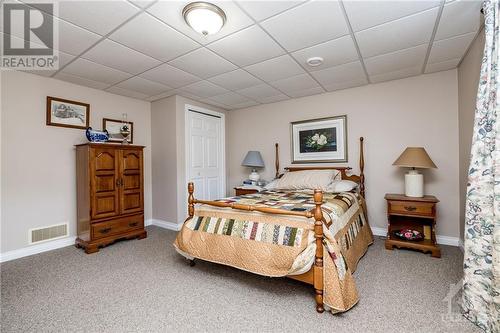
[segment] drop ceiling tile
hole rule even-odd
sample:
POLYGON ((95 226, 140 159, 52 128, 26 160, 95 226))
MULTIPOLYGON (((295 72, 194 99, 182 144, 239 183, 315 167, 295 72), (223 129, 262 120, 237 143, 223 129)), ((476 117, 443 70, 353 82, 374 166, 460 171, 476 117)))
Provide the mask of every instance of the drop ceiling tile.
POLYGON ((102 38, 100 35, 91 32, 61 20, 58 20, 57 25, 58 25, 59 33, 58 37, 59 39, 59 49, 64 52, 74 55, 80 55, 84 51, 97 42, 102 38))
POLYGON ((161 62, 148 56, 117 43, 107 39, 101 42, 84 54, 82 57, 89 60, 126 72, 134 74, 138 74, 147 70, 160 64, 161 62))
POLYGON ((206 36, 204 36, 196 32, 190 27, 185 22, 182 15, 182 11, 185 5, 193 1, 159 1, 147 9, 147 11, 179 31, 184 34, 192 38, 202 44, 207 44, 223 37, 231 33, 235 32, 251 25, 254 23, 236 4, 231 1, 210 1, 214 4, 222 9, 226 15, 226 22, 222 28, 217 34, 206 36))
POLYGON ((222 88, 207 81, 201 81, 184 87, 178 90, 189 93, 199 97, 206 98, 226 93, 229 91, 223 88, 222 88))
POLYGON ((243 103, 251 101, 248 98, 233 92, 229 92, 224 94, 211 97, 208 99, 215 102, 227 105, 231 105, 243 103))
POLYGON ((220 86, 230 90, 236 90, 245 88, 261 84, 263 82, 243 70, 239 69, 234 71, 226 73, 211 78, 208 80, 220 86))
POLYGON ((452 69, 457 67, 460 62, 461 58, 455 58, 457 59, 452 59, 440 62, 434 63, 428 63, 425 70, 425 73, 430 73, 447 70, 452 69))
POLYGON ((136 76, 131 78, 116 85, 119 88, 125 89, 127 90, 134 91, 150 96, 157 95, 174 89, 165 85, 144 79, 140 77, 136 76))
POLYGON ((217 107, 224 109, 229 109, 231 108, 227 105, 220 103, 215 102, 209 99, 199 99, 200 102, 217 107))
POLYGON ((392 72, 407 68, 420 66, 422 69, 427 50, 427 44, 418 46, 374 57, 366 59, 364 61, 367 71, 370 76, 392 72))
POLYGON ((314 95, 324 93, 325 91, 324 89, 318 86, 317 87, 309 88, 304 90, 294 91, 289 93, 291 97, 296 98, 297 98, 314 95))
POLYGON ((417 67, 406 68, 397 70, 392 72, 375 75, 371 75, 370 78, 371 82, 374 83, 399 79, 405 78, 418 75, 421 74, 422 67, 420 66, 415 66, 417 67))
POLYGON ((279 57, 246 67, 245 69, 254 75, 267 82, 274 81, 289 77, 296 75, 306 73, 289 55, 284 55, 279 57))
POLYGON ((481 18, 480 10, 482 5, 482 1, 455 1, 450 3, 446 3, 443 9, 438 28, 436 33, 435 40, 439 40, 471 32, 477 32, 480 26, 481 18))
POLYGON ((330 92, 339 90, 363 86, 368 84, 368 81, 364 78, 361 78, 350 81, 346 81, 335 83, 328 85, 325 86, 325 89, 330 92))
POLYGON ((207 47, 226 59, 240 66, 245 66, 256 63, 284 54, 286 52, 259 27, 255 25, 245 29, 223 38, 207 46, 207 47))
POLYGON ((346 82, 356 81, 359 82, 367 82, 365 73, 361 64, 360 61, 357 61, 329 68, 318 71, 313 72, 310 74, 324 86, 339 84, 346 82))
POLYGON ((251 87, 235 91, 240 94, 256 100, 267 97, 269 97, 283 94, 278 90, 272 87, 267 84, 262 84, 260 85, 251 87))
POLYGON ((417 14, 409 16, 387 23, 359 32, 355 33, 358 44, 363 58, 366 58, 407 48, 429 42, 433 31, 438 11, 437 7, 417 14))
POLYGON ((203 78, 207 78, 236 69, 237 67, 211 51, 205 48, 201 48, 173 60, 169 64, 199 77, 203 78))
POLYGON ((144 100, 148 98, 148 96, 144 94, 134 91, 132 91, 117 87, 118 86, 114 86, 107 89, 105 90, 107 91, 116 94, 120 95, 137 99, 141 99, 144 100))
POLYGON ((350 35, 348 35, 304 49, 292 53, 292 56, 304 66, 309 71, 318 71, 330 67, 354 61, 358 59, 358 54, 353 41, 350 35), (321 57, 325 60, 322 65, 314 67, 307 65, 306 60, 312 57, 321 57))
POLYGON ((348 17, 352 27, 355 32, 362 30, 400 18, 417 13, 424 10, 439 6, 441 2, 440 0, 426 0, 422 1, 408 0, 406 1, 344 1, 343 3, 348 17))
POLYGON ((260 103, 258 103, 254 101, 249 101, 245 102, 232 105, 229 106, 233 109, 238 109, 245 108, 258 105, 260 103))
POLYGON ((458 58, 462 58, 471 43, 476 35, 476 32, 472 32, 467 34, 454 37, 437 41, 433 43, 429 57, 428 62, 431 63, 444 62, 442 61, 458 58))
POLYGON ((286 49, 290 52, 307 47, 332 39, 348 34, 349 32, 345 19, 339 4, 337 1, 312 1, 291 9, 287 11, 262 22, 261 26, 266 30, 286 49))
POLYGON ((63 72, 62 72, 55 74, 54 78, 79 85, 93 88, 102 90, 105 89, 111 85, 109 84, 103 83, 80 77, 71 75, 63 72))
POLYGON ((127 1, 119 0, 113 1, 60 1, 58 17, 75 24, 81 27, 101 35, 105 35, 117 27, 135 14, 140 10, 127 1))
POLYGON ((182 34, 173 29, 159 20, 148 14, 144 13, 132 19, 108 37, 111 39, 152 57, 163 61, 167 61, 186 53, 199 47, 199 44, 182 34))
POLYGON ((62 70, 62 72, 87 79, 110 84, 114 84, 118 82, 122 81, 132 76, 128 73, 127 73, 99 64, 83 59, 77 59, 62 70))
POLYGON ((142 8, 144 8, 157 1, 158 0, 129 0, 129 1, 138 6, 142 8))
POLYGON ((167 92, 152 96, 148 97, 147 100, 150 101, 154 101, 175 95, 176 92, 174 91, 167 91, 167 92))
POLYGON ((287 100, 291 98, 283 94, 279 94, 279 95, 272 96, 255 99, 259 102, 264 103, 272 103, 287 100))
POLYGON ((149 80, 156 82, 161 83, 174 88, 178 88, 201 80, 201 79, 191 74, 176 68, 167 64, 163 64, 159 66, 140 74, 140 76, 149 80))
POLYGON ((307 89, 311 89, 317 87, 319 87, 318 83, 307 74, 299 74, 301 75, 294 76, 289 78, 283 79, 277 81, 271 82, 271 85, 284 92, 291 95, 290 93, 302 91, 307 89))
POLYGON ((280 13, 288 9, 298 5, 305 1, 238 1, 241 7, 252 17, 257 21, 260 21, 269 17, 280 13))

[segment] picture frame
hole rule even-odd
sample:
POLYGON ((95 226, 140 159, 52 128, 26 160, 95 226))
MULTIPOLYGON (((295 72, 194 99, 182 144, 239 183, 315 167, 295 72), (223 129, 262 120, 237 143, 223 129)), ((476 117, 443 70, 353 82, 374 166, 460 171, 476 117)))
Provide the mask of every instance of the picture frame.
POLYGON ((85 129, 89 127, 90 119, 90 104, 49 96, 46 97, 46 125, 51 126, 63 127, 68 128, 85 129))
POLYGON ((133 144, 133 137, 134 133, 133 128, 133 122, 107 118, 103 118, 102 129, 107 131, 109 135, 109 139, 108 142, 112 142, 123 143, 123 137, 120 132, 121 126, 125 123, 129 124, 130 131, 130 135, 127 137, 127 141, 129 144, 133 144))
POLYGON ((347 116, 345 115, 331 117, 314 119, 292 122, 290 127, 291 131, 291 164, 308 163, 343 163, 348 161, 347 130, 347 116))

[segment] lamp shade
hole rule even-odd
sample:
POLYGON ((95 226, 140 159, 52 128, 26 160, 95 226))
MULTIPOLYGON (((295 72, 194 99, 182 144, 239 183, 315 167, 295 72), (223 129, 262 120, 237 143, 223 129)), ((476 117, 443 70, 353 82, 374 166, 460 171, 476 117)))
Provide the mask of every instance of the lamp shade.
POLYGON ((393 164, 395 166, 417 168, 438 168, 431 159, 423 147, 407 147, 404 151, 393 164))
POLYGON ((242 166, 253 167, 264 167, 264 162, 259 151, 248 151, 248 152, 244 159, 242 163, 242 166))

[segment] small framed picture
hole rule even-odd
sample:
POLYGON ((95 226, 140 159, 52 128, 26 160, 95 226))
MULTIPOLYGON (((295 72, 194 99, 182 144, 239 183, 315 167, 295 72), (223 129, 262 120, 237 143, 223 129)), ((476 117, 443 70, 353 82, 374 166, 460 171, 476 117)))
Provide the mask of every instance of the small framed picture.
POLYGON ((109 139, 108 142, 118 142, 123 143, 124 138, 123 133, 127 133, 122 131, 124 125, 128 125, 128 130, 129 134, 126 136, 126 140, 129 144, 133 144, 133 122, 106 118, 103 118, 103 130, 107 131, 109 135, 109 139))
POLYGON ((332 117, 293 122, 291 124, 292 159, 292 163, 320 163, 347 162, 347 117, 344 115, 332 117))
POLYGON ((89 128, 90 114, 90 104, 84 103, 48 96, 47 95, 46 114, 46 124, 50 126, 55 126, 71 128, 84 129, 89 128))

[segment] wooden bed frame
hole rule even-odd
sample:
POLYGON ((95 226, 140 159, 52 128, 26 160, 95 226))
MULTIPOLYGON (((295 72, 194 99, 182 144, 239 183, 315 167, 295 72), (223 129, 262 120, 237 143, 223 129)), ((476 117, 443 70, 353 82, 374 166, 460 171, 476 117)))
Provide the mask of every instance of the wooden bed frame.
MULTIPOLYGON (((218 207, 230 208, 238 210, 249 211, 255 211, 270 214, 300 216, 308 218, 314 218, 315 222, 314 227, 314 234, 316 245, 315 259, 312 268, 304 274, 286 276, 289 278, 310 284, 314 287, 315 291, 316 310, 320 313, 324 312, 323 299, 323 225, 325 222, 321 207, 323 200, 323 194, 321 190, 314 190, 314 199, 315 207, 309 211, 303 212, 292 211, 274 208, 234 203, 229 203, 214 201, 200 200, 194 199, 194 186, 193 182, 188 182, 188 214, 189 216, 186 221, 194 217, 195 204, 203 204, 218 207)), ((330 166, 325 167, 319 166, 297 167, 287 167, 284 169, 290 172, 309 170, 338 170, 341 174, 341 179, 354 181, 359 184, 359 190, 364 202, 365 192, 364 161, 364 138, 360 136, 360 156, 359 161, 360 175, 349 175, 346 173, 353 168, 330 166)), ((279 146, 277 142, 275 145, 276 151, 276 178, 280 178, 279 153, 279 146)), ((362 205, 366 216, 366 206, 363 201, 362 205)), ((194 266, 194 260, 190 263, 194 266)))

